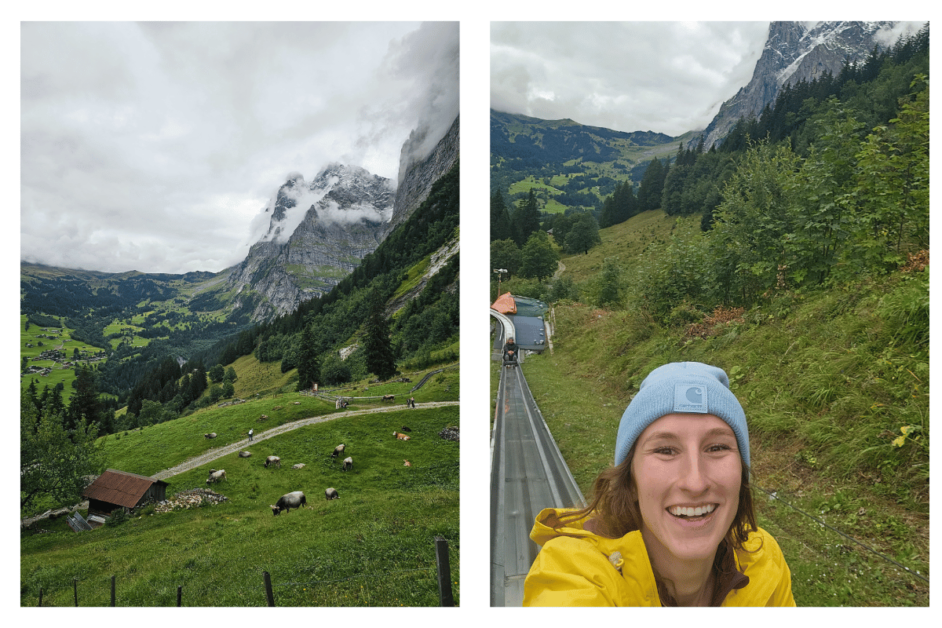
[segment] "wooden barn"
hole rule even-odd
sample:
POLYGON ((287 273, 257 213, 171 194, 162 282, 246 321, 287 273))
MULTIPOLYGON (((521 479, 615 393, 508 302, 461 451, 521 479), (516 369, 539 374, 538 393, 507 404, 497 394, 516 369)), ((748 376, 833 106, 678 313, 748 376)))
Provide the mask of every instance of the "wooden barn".
POLYGON ((135 508, 147 500, 161 501, 165 500, 168 483, 161 480, 135 474, 112 469, 108 469, 83 491, 83 497, 89 500, 89 514, 101 514, 108 515, 119 507, 128 508, 135 508))

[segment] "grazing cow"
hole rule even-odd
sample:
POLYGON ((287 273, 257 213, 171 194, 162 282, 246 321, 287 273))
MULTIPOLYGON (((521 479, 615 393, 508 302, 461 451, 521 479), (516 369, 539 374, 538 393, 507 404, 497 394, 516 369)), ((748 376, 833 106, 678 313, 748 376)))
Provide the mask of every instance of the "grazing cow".
POLYGON ((391 394, 387 395, 383 395, 382 397, 382 401, 394 401, 395 395, 391 394))
POLYGON ((223 480, 227 480, 226 474, 225 470, 211 470, 208 478, 205 483, 209 484, 214 483, 223 480))
POLYGON ((411 439, 408 435, 404 434, 394 431, 393 436, 400 440, 407 441, 411 439))
POLYGON ((282 510, 289 512, 291 508, 298 509, 306 505, 306 498, 303 492, 299 491, 295 491, 284 495, 277 501, 276 505, 271 505, 273 514, 277 516, 282 510))
POLYGON ((298 463, 294 465, 293 464, 292 469, 294 469, 299 470, 304 468, 306 465, 303 463, 298 463))
POLYGON ((247 458, 251 456, 251 452, 247 451, 243 451, 239 452, 238 456, 242 458, 247 458))
POLYGON ((281 461, 279 457, 275 456, 268 456, 265 461, 264 466, 267 468, 271 466, 276 466, 280 468, 281 466, 281 461))
POLYGON ((339 499, 338 491, 334 488, 327 488, 325 491, 326 500, 339 499))
POLYGON ((401 429, 402 432, 410 432, 412 431, 409 427, 405 426, 402 426, 401 429))
POLYGON ((269 418, 267 415, 263 414, 262 413, 259 420, 265 420, 269 418))
POLYGON ((344 453, 345 448, 345 444, 340 444, 334 449, 331 455, 332 458, 337 458, 340 454, 344 453))
POLYGON ((346 471, 351 470, 353 465, 353 461, 352 457, 347 457, 347 458, 343 460, 343 461, 342 471, 346 471))
POLYGON ((297 401, 292 403, 294 404, 292 405, 301 405, 301 402, 297 401))
POLYGON ((411 462, 406 459, 405 461, 404 459, 404 466, 406 467, 410 467, 412 466, 411 462))
POLYGON ((217 437, 217 434, 215 433, 207 433, 209 434, 204 434, 204 438, 209 439, 213 439, 217 437))

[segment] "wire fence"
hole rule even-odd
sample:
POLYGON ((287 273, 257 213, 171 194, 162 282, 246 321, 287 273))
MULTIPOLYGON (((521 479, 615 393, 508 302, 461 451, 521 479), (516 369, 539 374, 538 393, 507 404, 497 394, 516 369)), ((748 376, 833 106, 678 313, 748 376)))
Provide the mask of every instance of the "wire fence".
MULTIPOLYGON (((390 575, 423 572, 435 572, 438 591, 439 607, 455 607, 451 576, 448 541, 441 537, 435 537, 434 543, 436 566, 421 568, 383 571, 382 580, 388 580, 390 575)), ((276 607, 275 587, 310 587, 347 582, 360 579, 376 579, 377 573, 364 573, 344 578, 328 580, 316 580, 300 582, 290 581, 273 583, 269 571, 262 571, 262 585, 268 607, 276 607)), ((115 607, 117 602, 116 589, 116 576, 112 575, 110 579, 110 606, 115 607)), ((79 607, 79 578, 72 579, 74 606, 79 607)), ((176 606, 180 608, 183 604, 183 585, 177 587, 176 606)), ((39 587, 37 606, 43 607, 44 589, 39 587)))
POLYGON ((888 562, 902 569, 915 578, 922 580, 928 584, 930 580, 926 577, 860 541, 827 523, 821 519, 802 510, 779 497, 777 492, 769 491, 757 485, 753 484, 754 487, 769 496, 769 498, 775 500, 799 513, 804 516, 818 523, 819 525, 832 531, 888 562))

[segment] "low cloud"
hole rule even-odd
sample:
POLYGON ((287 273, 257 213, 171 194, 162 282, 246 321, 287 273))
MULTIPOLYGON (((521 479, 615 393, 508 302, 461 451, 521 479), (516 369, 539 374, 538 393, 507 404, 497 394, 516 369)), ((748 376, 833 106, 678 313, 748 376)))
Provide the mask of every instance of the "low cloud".
MULTIPOLYGON (((117 272, 134 269, 146 272, 218 271, 242 261, 250 246, 269 230, 272 189, 283 183, 285 171, 310 172, 334 160, 359 165, 374 173, 396 181, 402 147, 423 116, 435 122, 453 109, 457 116, 457 23, 424 25, 405 22, 143 22, 24 22, 21 27, 21 105, 20 128, 21 202, 20 259, 53 265, 117 272)), ((303 219, 302 209, 289 213, 292 224, 303 219)), ((298 198, 305 210, 319 198, 298 198)))

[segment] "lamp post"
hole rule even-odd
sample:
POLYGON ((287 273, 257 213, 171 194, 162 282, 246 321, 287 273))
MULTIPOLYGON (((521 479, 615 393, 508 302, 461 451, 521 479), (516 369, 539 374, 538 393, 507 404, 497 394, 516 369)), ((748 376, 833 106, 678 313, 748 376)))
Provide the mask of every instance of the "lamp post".
POLYGON ((497 297, 499 297, 501 293, 501 286, 502 274, 508 272, 507 269, 493 269, 493 272, 498 274, 498 290, 497 297))

